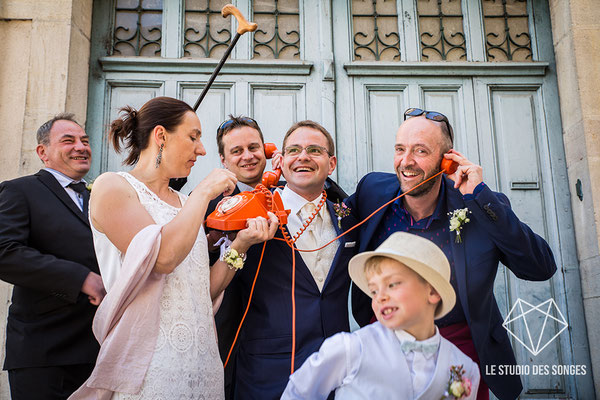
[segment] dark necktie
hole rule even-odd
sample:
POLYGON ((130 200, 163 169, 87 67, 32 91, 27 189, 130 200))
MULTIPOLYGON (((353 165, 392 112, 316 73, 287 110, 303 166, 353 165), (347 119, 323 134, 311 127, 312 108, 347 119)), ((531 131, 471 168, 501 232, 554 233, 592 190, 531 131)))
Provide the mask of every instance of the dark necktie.
POLYGON ((88 213, 89 193, 84 182, 79 182, 77 183, 72 183, 67 186, 69 187, 82 196, 82 208, 83 214, 87 217, 88 213))

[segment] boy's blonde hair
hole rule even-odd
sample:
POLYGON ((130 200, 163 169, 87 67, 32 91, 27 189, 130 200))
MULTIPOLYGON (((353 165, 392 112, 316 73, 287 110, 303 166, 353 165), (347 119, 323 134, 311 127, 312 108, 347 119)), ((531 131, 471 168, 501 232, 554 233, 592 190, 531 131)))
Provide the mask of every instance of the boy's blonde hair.
POLYGON ((372 275, 381 273, 381 263, 385 260, 389 260, 400 264, 412 270, 418 277, 423 283, 430 284, 423 277, 411 268, 405 264, 390 257, 382 256, 373 256, 365 261, 364 269, 364 273, 367 277, 372 275))

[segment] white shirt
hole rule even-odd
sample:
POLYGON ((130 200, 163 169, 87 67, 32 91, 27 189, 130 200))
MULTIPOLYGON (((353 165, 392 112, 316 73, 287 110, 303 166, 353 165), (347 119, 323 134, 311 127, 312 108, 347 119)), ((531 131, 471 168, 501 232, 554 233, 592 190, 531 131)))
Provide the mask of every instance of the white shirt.
MULTIPOLYGON (((325 203, 310 224, 304 232, 295 243, 297 248, 304 250, 310 250, 320 247, 337 236, 326 205, 325 203)), ((339 241, 335 241, 323 249, 315 252, 300 252, 302 258, 311 273, 320 291, 322 291, 323 287, 339 245, 339 241)), ((287 186, 282 189, 277 189, 281 196, 284 205, 286 209, 291 209, 287 225, 289 232, 292 237, 303 227, 302 208, 309 202, 287 186)), ((316 208, 321 200, 322 194, 311 202, 316 208)))
POLYGON ((239 181, 237 182, 237 186, 240 191, 241 192, 248 191, 252 191, 256 188, 251 187, 251 186, 239 181))
MULTIPOLYGON (((437 362, 437 351, 433 354, 427 354, 417 351, 410 351, 404 353, 411 374, 413 391, 418 397, 423 392, 434 375, 437 362)), ((439 349, 440 337, 439 331, 436 325, 434 336, 422 341, 417 341, 415 337, 403 330, 395 330, 394 332, 401 344, 405 342, 416 342, 427 345, 434 345, 439 349)))
POLYGON ((56 178, 58 182, 65 190, 81 211, 83 211, 83 197, 78 193, 74 190, 67 186, 72 183, 84 182, 87 186, 87 182, 84 180, 74 180, 60 172, 47 167, 43 169, 50 173, 56 178))

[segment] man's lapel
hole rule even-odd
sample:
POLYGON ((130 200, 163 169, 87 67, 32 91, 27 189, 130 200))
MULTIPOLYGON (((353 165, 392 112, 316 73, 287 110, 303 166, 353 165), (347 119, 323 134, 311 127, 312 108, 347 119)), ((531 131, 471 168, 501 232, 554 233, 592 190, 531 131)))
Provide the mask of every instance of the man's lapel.
MULTIPOLYGON (((285 255, 289 261, 289 265, 292 266, 293 258, 295 256, 295 266, 297 274, 304 277, 312 291, 320 292, 313 277, 310 271, 306 265, 299 251, 294 251, 295 254, 293 256, 291 247, 283 240, 283 236, 280 229, 278 229, 273 240, 275 240, 279 245, 281 250, 285 255)), ((287 230, 287 225, 283 227, 287 230)))
POLYGON ((54 176, 50 173, 44 170, 40 170, 39 172, 35 174, 42 183, 47 187, 62 201, 65 206, 69 209, 81 220, 89 227, 89 221, 87 217, 76 205, 72 199, 67 193, 64 188, 60 185, 54 176))
MULTIPOLYGON (((344 236, 343 238, 338 239, 339 245, 333 260, 327 276, 323 286, 323 291, 325 291, 329 282, 332 278, 335 273, 337 268, 346 268, 347 265, 339 265, 339 259, 344 249, 344 245, 346 241, 344 236)), ((327 200, 326 205, 328 212, 334 226, 336 233, 336 237, 342 233, 342 229, 338 225, 338 220, 333 205, 331 201, 327 200)), ((323 245, 325 243, 321 243, 319 247, 323 245)))
MULTIPOLYGON (((387 210, 392 205, 390 204, 378 212, 366 223, 365 233, 361 235, 360 252, 361 252, 366 250, 374 235, 376 230, 380 225, 381 221, 387 210)), ((368 209, 372 212, 387 202, 396 197, 400 189, 399 181, 395 180, 394 184, 380 188, 381 192, 381 201, 372 208, 368 209)), ((365 218, 369 216, 367 215, 362 217, 365 218)))
MULTIPOLYGON (((457 294, 467 321, 470 322, 470 316, 468 304, 467 280, 466 267, 466 249, 469 238, 463 231, 462 243, 456 243, 456 234, 448 230, 454 261, 454 265, 459 293, 457 294)), ((465 205, 462 194, 457 190, 453 188, 453 182, 445 177, 446 181, 446 191, 447 211, 451 212, 456 209, 465 208, 465 205)))

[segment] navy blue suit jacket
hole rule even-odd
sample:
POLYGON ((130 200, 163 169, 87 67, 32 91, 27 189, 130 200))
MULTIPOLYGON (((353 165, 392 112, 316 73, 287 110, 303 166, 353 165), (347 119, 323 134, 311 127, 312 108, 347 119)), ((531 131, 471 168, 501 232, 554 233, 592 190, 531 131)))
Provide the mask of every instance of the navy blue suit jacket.
MULTIPOLYGON (((235 380, 235 399, 279 399, 289 379, 291 362, 292 328, 291 277, 292 269, 292 252, 290 247, 281 240, 273 239, 267 243, 250 306, 240 337, 235 380)), ((356 234, 354 230, 340 239, 339 246, 321 293, 299 252, 295 251, 296 271, 296 335, 295 370, 313 353, 318 350, 324 339, 341 331, 349 331, 348 314, 348 294, 350 281, 347 269, 348 260, 356 253, 356 234)), ((234 280, 242 292, 243 304, 246 305, 263 246, 259 244, 249 249, 244 269, 238 272, 234 280)), ((362 301, 353 292, 353 312, 359 323, 369 319, 371 314, 370 303, 362 301)), ((337 219, 333 211, 333 203, 326 201, 334 225, 339 234, 337 219)), ((342 220, 344 230, 353 225, 353 217, 347 217, 342 220)), ((275 238, 282 237, 279 230, 275 238)))
MULTIPOLYGON (((515 399, 523 389, 519 376, 485 376, 485 366, 512 364, 516 363, 507 333, 502 325, 503 320, 493 294, 493 287, 499 262, 503 262, 518 278, 535 281, 547 280, 555 273, 556 267, 552 252, 545 240, 536 234, 515 215, 510 206, 509 200, 504 194, 491 191, 487 186, 472 200, 465 201, 459 190, 454 189, 453 182, 444 176, 446 180, 446 202, 448 211, 467 207, 471 212, 470 221, 461 231, 462 243, 455 243, 454 233, 450 231, 455 270, 458 286, 457 300, 461 303, 480 361, 481 376, 496 396, 502 399, 515 399)), ((385 203, 397 196, 400 187, 396 174, 374 172, 367 175, 359 182, 356 192, 346 202, 358 219, 362 220, 385 203)), ((361 226, 359 235, 360 251, 373 250, 372 239, 376 236, 387 207, 361 226)))

